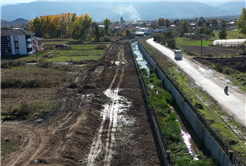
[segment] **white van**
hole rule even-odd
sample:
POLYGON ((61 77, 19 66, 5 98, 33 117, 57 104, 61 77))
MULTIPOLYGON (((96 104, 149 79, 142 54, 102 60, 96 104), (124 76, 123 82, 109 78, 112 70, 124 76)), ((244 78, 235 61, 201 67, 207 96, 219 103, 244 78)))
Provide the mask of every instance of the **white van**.
POLYGON ((174 53, 174 58, 177 59, 182 59, 183 55, 182 51, 180 50, 175 50, 174 53))

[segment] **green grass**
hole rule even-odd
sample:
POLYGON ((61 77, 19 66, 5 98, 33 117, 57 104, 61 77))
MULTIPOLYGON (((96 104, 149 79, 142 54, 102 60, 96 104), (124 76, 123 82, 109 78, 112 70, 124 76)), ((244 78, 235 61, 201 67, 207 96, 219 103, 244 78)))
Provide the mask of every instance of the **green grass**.
MULTIPOLYGON (((142 44, 145 48, 158 63, 160 66, 168 75, 172 80, 180 89, 189 101, 195 106, 199 104, 202 105, 202 109, 198 109, 199 113, 204 117, 211 126, 214 131, 221 137, 224 143, 225 143, 235 151, 241 153, 243 157, 246 157, 246 146, 232 131, 226 122, 223 121, 218 114, 221 110, 220 106, 215 103, 213 99, 200 89, 183 73, 167 58, 158 51, 146 43, 146 41, 141 41, 142 44), (237 143, 233 145, 229 145, 232 141, 237 143)), ((239 130, 242 130, 242 126, 238 124, 236 125, 233 126, 239 130)), ((227 116, 230 120, 230 116, 227 115, 227 116)), ((223 114, 226 115, 226 113, 223 114)))
MULTIPOLYGON (((245 36, 244 35, 239 32, 241 31, 226 31, 227 35, 227 39, 236 39, 245 38, 245 36)), ((219 39, 219 31, 215 31, 217 32, 214 32, 216 40, 217 39, 219 39)))
MULTIPOLYGON (((98 60, 102 58, 104 55, 106 47, 107 49, 107 44, 103 43, 104 44, 99 43, 91 44, 79 44, 78 46, 77 42, 75 45, 72 45, 72 49, 55 49, 54 47, 40 51, 36 54, 21 56, 10 56, 2 57, 2 62, 6 60, 6 61, 10 60, 21 61, 32 62, 36 62, 36 56, 38 61, 43 60, 49 62, 67 62, 72 61, 93 60, 98 60)), ((50 45, 54 45, 62 41, 64 42, 73 41, 70 39, 46 39, 45 41, 49 43, 50 45)))
POLYGON ((19 147, 20 143, 19 145, 18 140, 15 140, 17 139, 12 137, 10 138, 1 138, 1 155, 2 157, 15 151, 18 149, 17 146, 18 145, 19 147))
POLYGON ((66 56, 59 56, 57 57, 51 58, 44 60, 47 62, 62 62, 77 61, 92 60, 98 60, 102 58, 102 56, 68 56, 70 57, 66 56))
POLYGON ((55 47, 56 44, 67 44, 72 41, 74 40, 71 38, 56 38, 54 39, 44 39, 44 45, 45 49, 47 47, 55 47))
POLYGON ((78 46, 76 47, 72 47, 73 49, 86 50, 96 48, 92 46, 93 47, 87 46, 78 46))
POLYGON ((189 153, 187 148, 181 135, 181 128, 180 123, 176 120, 178 119, 176 113, 172 111, 171 105, 175 105, 172 95, 168 92, 163 89, 162 82, 157 76, 153 69, 148 77, 144 71, 144 69, 140 69, 141 72, 144 78, 145 85, 153 85, 153 89, 148 86, 149 100, 149 104, 153 106, 157 116, 158 122, 163 133, 166 141, 168 150, 171 150, 171 159, 174 165, 180 166, 187 165, 198 165, 211 166, 216 165, 214 161, 209 157, 205 156, 201 151, 198 155, 199 160, 194 160, 192 156, 189 153), (158 95, 155 93, 158 92, 158 95))
MULTIPOLYGON (((176 39, 176 43, 179 47, 181 45, 194 46, 201 46, 201 40, 192 41, 188 41, 185 37, 177 37, 176 39)), ((208 47, 206 46, 210 46, 213 42, 213 40, 203 40, 202 43, 202 45, 208 47)))

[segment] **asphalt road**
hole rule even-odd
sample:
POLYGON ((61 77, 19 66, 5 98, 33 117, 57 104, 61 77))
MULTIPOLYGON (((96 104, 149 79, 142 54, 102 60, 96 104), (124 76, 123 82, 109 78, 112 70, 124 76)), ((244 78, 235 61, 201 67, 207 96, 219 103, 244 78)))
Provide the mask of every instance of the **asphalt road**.
POLYGON ((231 81, 227 79, 222 75, 213 71, 202 65, 194 62, 190 60, 190 58, 183 57, 183 59, 181 60, 175 60, 174 57, 174 52, 168 48, 165 47, 153 41, 153 38, 147 40, 147 44, 148 43, 160 51, 165 55, 168 57, 177 65, 188 75, 193 79, 196 84, 200 86, 210 95, 223 107, 227 110, 227 112, 240 122, 242 124, 246 127, 246 93, 241 90, 237 89, 232 83, 231 81), (229 93, 227 96, 224 92, 224 87, 227 85, 229 88, 229 93))

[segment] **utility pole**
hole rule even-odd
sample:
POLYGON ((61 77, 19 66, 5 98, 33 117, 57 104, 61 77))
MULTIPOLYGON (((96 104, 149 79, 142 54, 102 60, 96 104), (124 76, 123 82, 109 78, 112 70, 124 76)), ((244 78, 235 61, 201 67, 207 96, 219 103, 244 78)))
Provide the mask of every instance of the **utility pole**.
POLYGON ((202 43, 203 37, 201 33, 201 59, 204 66, 202 55, 202 43))

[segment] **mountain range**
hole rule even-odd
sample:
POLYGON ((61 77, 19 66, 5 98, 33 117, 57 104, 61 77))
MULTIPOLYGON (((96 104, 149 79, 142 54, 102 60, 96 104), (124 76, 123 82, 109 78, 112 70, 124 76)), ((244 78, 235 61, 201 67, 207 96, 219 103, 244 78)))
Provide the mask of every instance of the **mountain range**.
POLYGON ((108 17, 112 21, 119 21, 120 17, 123 17, 126 21, 139 20, 144 20, 157 19, 161 17, 166 18, 172 19, 189 18, 209 17, 232 16, 237 16, 241 14, 242 8, 246 6, 246 1, 241 1, 229 2, 216 7, 211 6, 200 2, 188 1, 187 2, 181 1, 138 1, 132 2, 128 1, 116 2, 112 2, 108 1, 104 2, 100 1, 76 1, 67 2, 61 1, 60 2, 54 1, 36 1, 28 3, 22 3, 14 5, 7 5, 2 7, 1 19, 8 21, 14 20, 17 18, 23 18, 29 20, 33 19, 36 17, 47 15, 57 14, 70 12, 71 13, 77 13, 77 15, 88 13, 93 19, 93 21, 101 21, 108 17))
POLYGON ((12 21, 6 21, 1 19, 1 26, 6 26, 10 25, 15 26, 21 26, 29 24, 30 21, 27 20, 22 18, 17 18, 16 20, 12 21))

